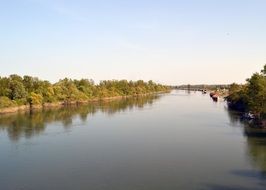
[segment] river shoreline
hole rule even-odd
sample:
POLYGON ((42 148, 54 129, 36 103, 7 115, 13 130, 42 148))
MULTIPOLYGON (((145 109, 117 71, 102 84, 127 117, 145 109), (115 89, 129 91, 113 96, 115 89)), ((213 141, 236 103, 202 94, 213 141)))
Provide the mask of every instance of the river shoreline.
POLYGON ((225 99, 227 106, 229 110, 235 111, 240 113, 241 120, 245 121, 250 123, 251 128, 261 128, 265 129, 266 127, 266 118, 260 117, 258 115, 254 114, 251 113, 253 112, 247 111, 247 108, 243 105, 234 104, 226 99, 225 99))
POLYGON ((133 95, 119 96, 108 97, 98 98, 93 98, 88 100, 80 101, 65 101, 50 103, 45 103, 41 105, 24 105, 12 107, 5 108, 1 108, 0 111, 0 115, 6 114, 10 114, 20 112, 35 110, 49 109, 67 106, 74 105, 84 105, 97 102, 103 101, 105 102, 117 100, 125 98, 129 98, 146 96, 159 94, 168 93, 171 91, 161 91, 159 92, 148 93, 142 94, 133 95))

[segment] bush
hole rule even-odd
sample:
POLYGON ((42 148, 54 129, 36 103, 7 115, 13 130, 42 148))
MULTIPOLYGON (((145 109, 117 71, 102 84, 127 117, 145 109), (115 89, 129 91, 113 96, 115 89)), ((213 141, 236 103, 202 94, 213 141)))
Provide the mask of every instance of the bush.
POLYGON ((30 104, 31 105, 41 105, 43 102, 43 96, 39 94, 32 92, 31 92, 29 96, 28 101, 30 104))
POLYGON ((8 98, 8 97, 3 96, 1 97, 0 98, 0 108, 4 108, 16 106, 16 103, 8 98))

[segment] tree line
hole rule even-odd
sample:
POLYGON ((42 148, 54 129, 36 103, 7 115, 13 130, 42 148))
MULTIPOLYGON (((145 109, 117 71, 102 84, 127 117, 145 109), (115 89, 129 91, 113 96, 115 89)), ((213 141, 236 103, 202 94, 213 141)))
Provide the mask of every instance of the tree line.
POLYGON ((229 91, 229 96, 226 98, 228 102, 229 107, 233 109, 241 111, 250 112, 254 114, 259 118, 266 118, 266 65, 264 65, 264 67, 261 71, 261 72, 254 73, 251 77, 247 79, 247 83, 243 85, 236 84, 234 83, 230 86, 229 91))
POLYGON ((93 80, 89 79, 73 80, 68 78, 62 79, 57 82, 53 84, 46 80, 40 80, 39 78, 30 76, 20 76, 15 74, 8 77, 0 77, 0 108, 10 107, 24 105, 41 105, 45 103, 67 102, 80 101, 88 101, 92 99, 100 99, 108 97, 138 95, 157 92, 169 90, 169 87, 164 85, 158 84, 152 81, 145 82, 142 80, 135 81, 119 80, 106 80, 102 81, 98 84, 95 84, 93 80))

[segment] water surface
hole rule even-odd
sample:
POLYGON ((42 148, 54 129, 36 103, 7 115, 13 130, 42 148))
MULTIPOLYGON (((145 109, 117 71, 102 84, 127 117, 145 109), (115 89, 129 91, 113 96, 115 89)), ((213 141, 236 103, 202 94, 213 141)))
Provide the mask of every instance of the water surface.
POLYGON ((265 189, 266 183, 266 136, 264 132, 251 130, 239 120, 239 116, 227 110, 224 102, 212 102, 209 96, 199 93, 180 91, 173 91, 172 93, 163 95, 125 99, 111 102, 41 111, 0 116, 0 189, 7 190, 70 190, 74 189, 107 190, 160 190, 186 189, 219 190, 258 190, 265 189))

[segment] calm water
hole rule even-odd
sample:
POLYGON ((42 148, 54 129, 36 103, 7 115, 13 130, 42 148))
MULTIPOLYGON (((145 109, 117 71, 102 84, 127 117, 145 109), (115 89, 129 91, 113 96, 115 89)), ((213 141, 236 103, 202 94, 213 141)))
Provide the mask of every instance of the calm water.
POLYGON ((227 111, 224 102, 213 103, 209 96, 194 92, 174 91, 170 94, 134 99, 135 98, 106 103, 101 103, 88 106, 74 107, 38 112, 0 116, 0 190, 71 190, 75 189, 84 190, 162 190, 184 189, 221 190, 255 190, 266 189, 266 135, 262 132, 251 131, 240 122, 237 115, 227 111))

